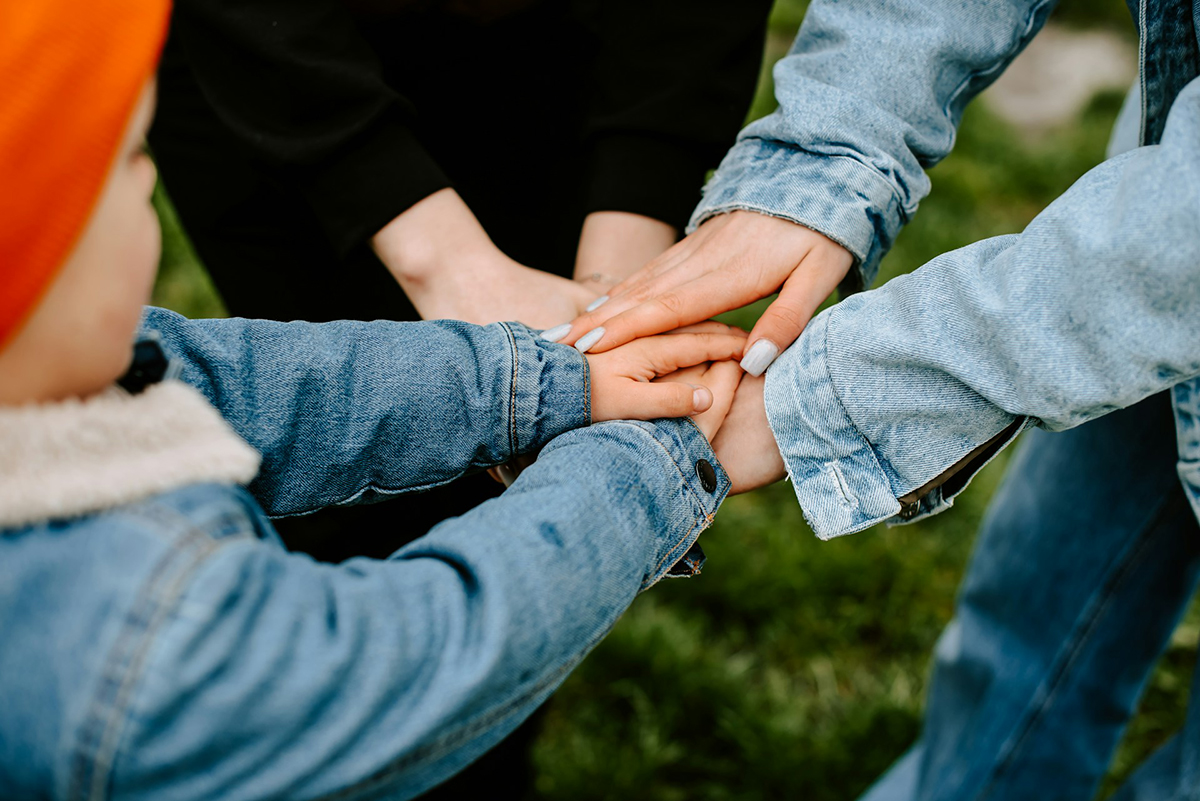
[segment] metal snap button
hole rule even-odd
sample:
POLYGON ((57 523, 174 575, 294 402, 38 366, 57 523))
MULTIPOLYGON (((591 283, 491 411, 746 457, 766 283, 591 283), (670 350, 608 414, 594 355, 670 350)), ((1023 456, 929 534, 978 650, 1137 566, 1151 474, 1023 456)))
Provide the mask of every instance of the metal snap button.
POLYGON ((709 461, 705 459, 701 459, 696 462, 695 469, 704 490, 710 493, 714 492, 717 487, 717 477, 715 469, 709 461))

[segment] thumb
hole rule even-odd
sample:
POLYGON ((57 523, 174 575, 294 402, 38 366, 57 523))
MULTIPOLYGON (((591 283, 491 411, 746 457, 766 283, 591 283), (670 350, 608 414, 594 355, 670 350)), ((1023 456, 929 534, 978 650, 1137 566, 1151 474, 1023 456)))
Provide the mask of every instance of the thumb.
POLYGON ((853 262, 853 257, 841 246, 829 242, 829 247, 812 250, 784 282, 777 296, 760 318, 750 333, 741 366, 751 376, 760 376, 782 351, 788 348, 799 336, 819 306, 836 288, 853 262))
POLYGON ((713 404, 713 396, 710 390, 704 386, 672 382, 652 383, 631 381, 621 388, 619 402, 604 405, 604 409, 594 415, 595 421, 618 419, 650 420, 660 418, 682 417, 707 410, 713 404))
POLYGON ((823 297, 814 301, 806 291, 807 287, 798 286, 803 282, 795 281, 798 276, 794 273, 784 284, 777 297, 764 312, 752 329, 744 356, 740 363, 743 370, 751 376, 760 376, 782 351, 791 345, 801 334, 823 297))

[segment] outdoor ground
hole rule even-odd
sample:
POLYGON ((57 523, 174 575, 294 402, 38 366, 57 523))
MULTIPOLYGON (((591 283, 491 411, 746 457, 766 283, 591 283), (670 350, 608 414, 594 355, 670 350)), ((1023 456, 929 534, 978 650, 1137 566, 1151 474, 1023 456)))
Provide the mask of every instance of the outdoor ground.
MULTIPOLYGON (((921 524, 892 529, 882 527, 824 544, 807 530, 788 484, 729 500, 703 542, 710 561, 702 577, 664 583, 643 596, 554 698, 536 752, 541 800, 674 799, 853 799, 910 744, 918 732, 929 650, 951 613, 954 594, 988 498, 1003 476, 1004 457, 985 470, 951 511, 921 524)), ((933 193, 885 261, 880 281, 911 270, 939 253, 987 236, 1018 231, 1043 207, 1100 159, 1137 53, 1124 3, 1109 0, 1097 10, 1089 0, 1062 0, 1049 43, 1015 65, 1014 72, 967 112, 954 155, 932 171, 933 193)), ((1200 614, 1193 608, 1156 673, 1100 796, 1181 724, 1200 631, 1200 614)), ((196 317, 222 311, 165 203, 161 203, 167 244, 156 301, 196 317)), ((768 44, 768 60, 781 56, 803 15, 804 1, 778 0, 768 44)), ((768 69, 751 116, 772 110, 768 69)), ((753 322, 755 308, 730 316, 745 326, 753 322)))

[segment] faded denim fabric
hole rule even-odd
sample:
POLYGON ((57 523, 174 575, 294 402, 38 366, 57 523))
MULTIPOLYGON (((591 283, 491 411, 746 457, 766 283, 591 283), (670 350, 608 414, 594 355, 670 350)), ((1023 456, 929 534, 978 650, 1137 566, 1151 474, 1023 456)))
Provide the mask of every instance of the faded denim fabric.
POLYGON ((304 324, 235 320, 189 321, 166 311, 150 310, 144 324, 182 364, 181 379, 199 388, 243 437, 263 453, 262 473, 248 489, 218 484, 194 485, 90 516, 0 531, 0 797, 25 798, 218 799, 409 798, 456 772, 504 736, 543 701, 615 622, 637 593, 659 580, 707 526, 730 485, 704 438, 689 420, 589 425, 587 366, 575 349, 542 342, 517 323, 478 327, 456 322, 304 324), (544 446, 539 457, 501 497, 443 523, 387 560, 356 559, 334 566, 283 550, 268 518, 427 487, 544 446), (705 492, 694 468, 706 458, 717 471, 717 489, 705 492))
MULTIPOLYGON (((857 531, 903 512, 898 499, 925 486, 1014 423, 1062 431, 1200 376, 1200 81, 1196 25, 1200 4, 1191 0, 1142 0, 1139 16, 1143 45, 1139 96, 1141 146, 1108 160, 1085 175, 1019 234, 992 238, 946 254, 874 291, 851 296, 817 317, 766 374, 767 411, 801 504, 817 535, 826 538, 857 531)), ((859 261, 859 282, 871 280, 879 257, 929 188, 923 170, 948 153, 965 102, 995 78, 1037 31, 1051 9, 1051 2, 962 3, 955 0, 819 0, 811 6, 792 53, 775 68, 781 110, 747 128, 708 187, 693 221, 734 208, 755 208, 804 223, 849 246, 859 261)), ((953 493, 934 490, 903 514, 915 519, 949 507, 953 493)), ((1184 464, 1200 461, 1200 437, 1180 436, 1184 464)), ((1195 430, 1195 418, 1182 401, 1176 406, 1182 432, 1195 430)), ((1193 497, 1200 497, 1195 471, 1181 469, 1193 497)), ((1176 388, 1177 400, 1195 395, 1195 384, 1176 388)))
MULTIPOLYGON (((819 316, 767 372, 766 409, 805 514, 821 538, 853 533, 882 520, 912 519, 948 508, 955 490, 934 489, 905 507, 900 502, 1006 431, 1031 427, 988 511, 952 620, 937 645, 921 740, 865 795, 865 801, 1091 801, 1155 663, 1200 582, 1200 344, 1200 1, 1131 0, 1141 37, 1140 81, 1124 107, 1108 161, 1091 171, 1017 235, 989 239, 945 255, 877 290, 852 296, 819 316)), ((964 102, 996 76, 1044 22, 1052 2, 815 0, 791 55, 775 71, 782 111, 749 127, 708 188, 695 220, 735 208, 753 208, 810 225, 846 245, 859 260, 859 273, 845 288, 871 281, 877 261, 927 190, 923 170, 948 152, 964 102)), ((1115 801, 1200 800, 1200 671, 1184 727, 1113 797, 1115 801)))

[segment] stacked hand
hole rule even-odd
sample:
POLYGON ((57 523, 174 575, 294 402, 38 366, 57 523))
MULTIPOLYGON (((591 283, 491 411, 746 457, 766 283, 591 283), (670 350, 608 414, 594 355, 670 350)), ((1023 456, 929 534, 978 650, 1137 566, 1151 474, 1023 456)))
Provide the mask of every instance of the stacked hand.
POLYGON ((529 269, 500 252, 456 193, 448 189, 433 194, 393 220, 374 237, 373 245, 423 317, 460 319, 480 323, 516 319, 538 328, 571 319, 544 332, 544 338, 569 344, 588 354, 593 376, 593 420, 640 419, 691 415, 709 438, 739 493, 783 477, 783 464, 767 422, 761 376, 776 356, 794 342, 820 304, 844 279, 854 260, 850 253, 829 238, 791 221, 742 210, 719 215, 627 277, 630 264, 659 250, 673 237, 673 229, 647 218, 617 212, 592 214, 585 225, 576 264, 577 282, 529 269), (703 320, 779 292, 749 335, 703 320), (741 374, 728 361, 735 353, 751 379, 738 383, 741 374))
POLYGON ((567 329, 556 328, 562 342, 575 345, 586 352, 602 352, 640 337, 678 328, 752 303, 777 291, 779 295, 752 329, 743 366, 751 375, 760 375, 779 353, 793 343, 822 301, 832 293, 854 262, 850 253, 827 237, 789 221, 752 212, 736 211, 709 219, 693 233, 612 289, 606 302, 574 320, 567 329))
MULTIPOLYGON (((742 355, 746 334, 742 330, 714 322, 707 322, 668 333, 639 339, 601 354, 588 356, 591 390, 592 422, 627 419, 648 420, 689 416, 709 441, 714 441, 734 402, 735 393, 743 373, 735 360, 742 355)), ((491 471, 494 478, 508 484, 535 458, 527 455, 491 471)))
POLYGON ((733 404, 712 443, 733 484, 733 493, 744 492, 783 478, 786 470, 768 423, 763 394, 765 380, 760 377, 776 356, 794 342, 818 307, 845 277, 854 260, 849 251, 821 234, 786 220, 746 211, 737 211, 711 218, 689 236, 610 290, 607 300, 571 322, 545 333, 590 354, 602 354, 643 337, 687 325, 779 293, 751 331, 741 365, 749 375, 742 379, 733 404))

